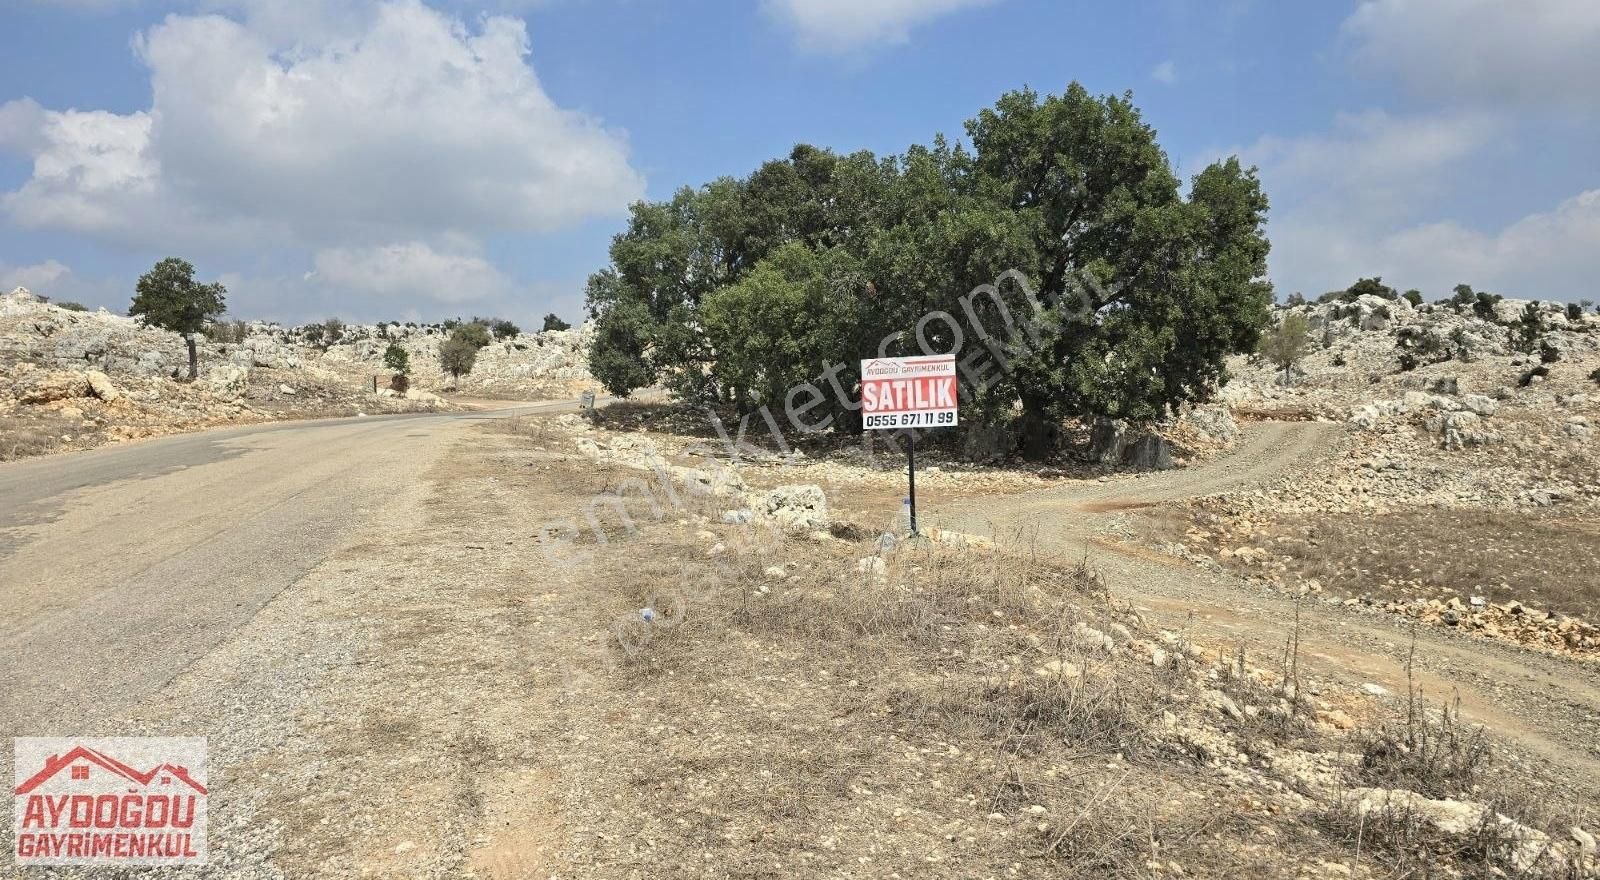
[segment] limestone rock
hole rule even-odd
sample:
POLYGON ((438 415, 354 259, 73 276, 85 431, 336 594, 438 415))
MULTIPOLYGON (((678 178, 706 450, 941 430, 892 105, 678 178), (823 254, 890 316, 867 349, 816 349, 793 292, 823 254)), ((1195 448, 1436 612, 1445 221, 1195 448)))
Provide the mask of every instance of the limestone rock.
POLYGON ((95 370, 90 370, 83 373, 91 392, 94 396, 106 402, 114 402, 122 398, 122 393, 105 373, 95 370))
POLYGON ((242 396, 248 385, 248 370, 235 364, 224 364, 213 368, 207 372, 204 381, 207 388, 217 397, 228 400, 235 400, 242 396))
POLYGON ((1142 470, 1168 470, 1174 467, 1171 444, 1163 437, 1152 433, 1142 437, 1126 448, 1124 455, 1124 463, 1131 467, 1142 470))
POLYGON ((89 396, 92 387, 84 373, 72 371, 35 371, 18 384, 16 391, 17 400, 24 404, 41 404, 89 396))
POLYGON ((816 485, 785 485, 772 490, 761 496, 757 512, 771 519, 781 528, 787 531, 807 531, 826 527, 828 523, 827 501, 823 489, 816 485))

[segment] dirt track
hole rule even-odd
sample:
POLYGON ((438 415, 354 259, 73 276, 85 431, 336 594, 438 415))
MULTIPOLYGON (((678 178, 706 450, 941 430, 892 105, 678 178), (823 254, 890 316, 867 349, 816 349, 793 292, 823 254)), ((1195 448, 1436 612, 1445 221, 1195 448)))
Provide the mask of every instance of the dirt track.
MULTIPOLYGON (((1288 480, 1340 439, 1342 428, 1324 423, 1266 423, 1251 426, 1238 450, 1194 468, 953 504, 927 517, 934 524, 1034 548, 1039 552, 1088 558, 1104 572, 1110 587, 1171 628, 1188 628, 1208 644, 1244 647, 1258 656, 1280 655, 1296 616, 1296 601, 1226 574, 1208 571, 1171 557, 1114 546, 1096 539, 1119 513, 1158 503, 1288 480)), ((1568 769, 1573 785, 1600 795, 1600 666, 1562 659, 1426 626, 1416 628, 1416 681, 1434 703, 1459 693, 1464 716, 1484 723, 1535 758, 1568 769)), ((1300 603, 1302 658, 1310 657, 1324 672, 1382 685, 1395 695, 1406 693, 1405 660, 1411 645, 1411 626, 1399 617, 1359 613, 1310 601, 1300 603)))

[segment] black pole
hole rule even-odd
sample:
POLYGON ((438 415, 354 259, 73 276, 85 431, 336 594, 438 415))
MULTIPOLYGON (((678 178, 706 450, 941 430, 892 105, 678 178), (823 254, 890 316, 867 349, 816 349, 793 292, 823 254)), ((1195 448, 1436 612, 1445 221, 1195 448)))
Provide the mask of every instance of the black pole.
POLYGON ((918 536, 915 478, 915 434, 908 431, 908 472, 910 515, 910 530, 911 536, 918 536))

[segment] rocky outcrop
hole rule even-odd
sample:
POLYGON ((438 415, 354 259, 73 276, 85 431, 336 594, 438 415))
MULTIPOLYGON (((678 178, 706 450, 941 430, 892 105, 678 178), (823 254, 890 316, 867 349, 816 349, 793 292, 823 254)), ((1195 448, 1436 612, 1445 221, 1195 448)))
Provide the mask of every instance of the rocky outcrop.
POLYGON ((24 376, 15 386, 16 399, 23 404, 42 404, 89 396, 91 387, 84 373, 64 371, 36 371, 24 376))
MULTIPOLYGON (((825 492, 820 486, 808 484, 778 486, 769 490, 751 489, 736 468, 719 462, 708 469, 676 464, 667 457, 653 440, 642 435, 620 434, 609 437, 578 436, 573 443, 580 453, 594 461, 652 473, 704 495, 734 501, 743 506, 724 512, 723 519, 729 523, 764 523, 784 532, 807 532, 827 528, 829 517, 825 492)), ((578 418, 562 416, 563 424, 583 430, 586 426, 578 418)))
MULTIPOLYGON (((225 365, 245 370, 308 371, 320 380, 347 382, 358 387, 390 372, 382 360, 390 342, 396 342, 409 353, 412 381, 425 391, 456 387, 464 393, 517 398, 564 397, 596 386, 587 366, 587 351, 593 335, 592 324, 560 332, 526 333, 495 341, 480 351, 473 370, 454 386, 439 365, 438 351, 448 334, 444 327, 391 324, 346 326, 339 340, 328 346, 315 341, 307 330, 254 321, 244 326, 245 338, 230 343, 196 339, 201 370, 231 377, 236 374, 218 371, 225 365)), ((187 372, 187 344, 182 336, 108 311, 80 312, 57 308, 22 288, 0 298, 0 363, 25 361, 61 369, 95 369, 109 376, 178 376, 187 372)), ((223 394, 232 395, 236 382, 223 382, 223 394)))

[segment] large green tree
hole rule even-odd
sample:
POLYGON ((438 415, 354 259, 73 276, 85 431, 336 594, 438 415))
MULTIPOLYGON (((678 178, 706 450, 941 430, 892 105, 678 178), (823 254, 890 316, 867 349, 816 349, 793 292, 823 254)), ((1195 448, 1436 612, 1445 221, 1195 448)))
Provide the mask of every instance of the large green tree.
POLYGON ((182 334, 187 342, 189 368, 188 375, 191 380, 197 378, 197 353, 195 335, 201 332, 207 324, 224 314, 226 289, 220 282, 202 283, 194 281, 194 266, 183 259, 170 257, 162 260, 138 279, 129 314, 143 319, 146 323, 182 334))
MULTIPOLYGON (((1094 97, 1075 83, 1060 97, 1013 91, 967 124, 971 150, 938 139, 896 157, 846 156, 803 145, 743 179, 723 178, 699 189, 682 189, 666 202, 637 204, 611 248, 611 265, 589 279, 589 307, 597 323, 590 368, 614 394, 662 382, 684 397, 740 407, 783 406, 788 389, 818 378, 829 361, 848 365, 832 379, 849 390, 859 357, 976 346, 977 325, 992 331, 1007 314, 1032 316, 1025 349, 1006 351, 1004 369, 982 382, 963 381, 964 422, 1015 422, 1029 452, 1047 453, 1054 424, 1067 417, 1152 418, 1178 403, 1207 396, 1221 380, 1226 355, 1254 349, 1271 303, 1263 228, 1267 203, 1253 170, 1228 159, 1195 175, 1186 197, 1151 129, 1127 97, 1094 97), (1026 280, 972 294, 1009 272, 1026 280)), ((853 423, 849 405, 830 400, 825 407, 846 427, 853 423)))

